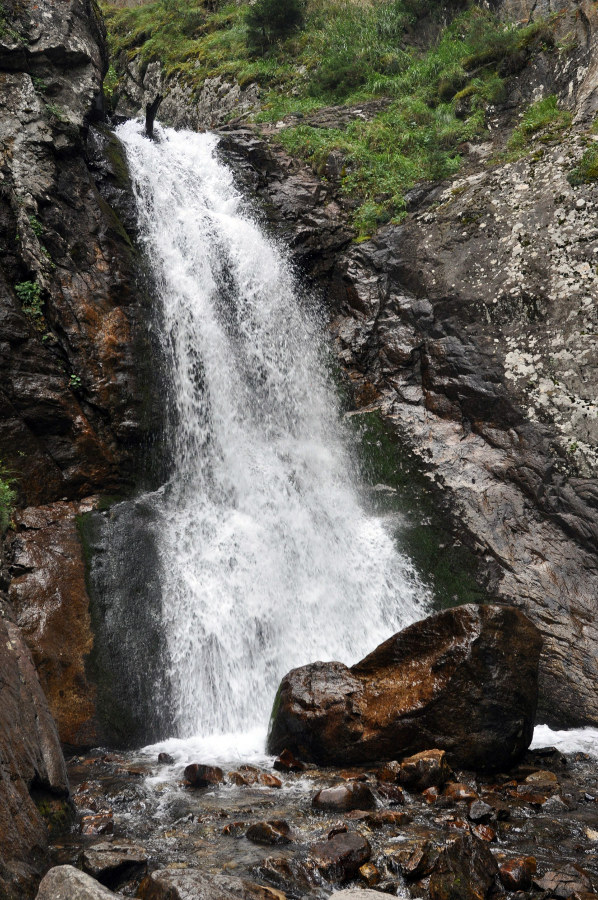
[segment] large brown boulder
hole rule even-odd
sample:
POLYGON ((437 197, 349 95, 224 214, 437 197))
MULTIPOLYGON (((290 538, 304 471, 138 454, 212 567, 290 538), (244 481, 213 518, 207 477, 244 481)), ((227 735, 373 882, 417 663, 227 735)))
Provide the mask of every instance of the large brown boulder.
POLYGON ((476 769, 498 769, 510 766, 531 743, 537 700, 538 664, 542 640, 539 631, 523 613, 513 607, 465 605, 442 612, 414 624, 390 638, 351 669, 339 662, 317 662, 291 671, 283 678, 275 701, 268 739, 268 751, 274 755, 287 748, 303 759, 324 764, 344 765, 391 759, 434 748, 444 749, 451 764, 476 769))

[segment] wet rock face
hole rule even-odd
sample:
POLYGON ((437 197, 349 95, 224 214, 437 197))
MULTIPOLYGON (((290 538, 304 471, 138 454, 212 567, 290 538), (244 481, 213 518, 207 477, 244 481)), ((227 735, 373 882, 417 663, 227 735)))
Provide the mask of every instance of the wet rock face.
POLYGON ((275 704, 268 740, 269 752, 276 753, 287 747, 301 758, 323 764, 363 763, 435 748, 445 749, 448 762, 468 768, 495 770, 509 767, 528 747, 532 737, 537 701, 537 674, 541 640, 538 630, 521 612, 509 607, 467 605, 436 614, 399 632, 350 669, 340 663, 315 663, 291 671, 282 681, 275 704))
POLYGON ((47 798, 68 796, 68 790, 66 770, 57 734, 28 649, 15 625, 10 620, 7 609, 3 603, 0 620, 0 841, 3 850, 0 859, 0 895, 7 900, 19 900, 32 896, 36 885, 48 864, 48 832, 36 804, 47 798))
POLYGON ((136 371, 135 349, 143 334, 140 300, 133 287, 135 260, 131 245, 119 219, 100 194, 85 159, 86 126, 96 113, 102 77, 106 64, 102 27, 93 3, 71 0, 61 4, 24 2, 15 6, 9 28, 0 37, 0 172, 3 188, 0 204, 0 237, 4 250, 0 271, 0 456, 16 474, 22 501, 32 504, 83 497, 97 490, 113 492, 132 478, 136 446, 141 441, 143 393, 136 371))
POLYGON ((17 622, 30 649, 62 743, 74 747, 89 747, 99 743, 100 734, 95 705, 95 687, 89 680, 85 663, 93 647, 93 639, 85 578, 85 565, 75 517, 90 511, 95 505, 91 502, 56 503, 43 507, 29 508, 16 515, 16 532, 9 537, 10 570, 13 575, 8 594, 17 622))

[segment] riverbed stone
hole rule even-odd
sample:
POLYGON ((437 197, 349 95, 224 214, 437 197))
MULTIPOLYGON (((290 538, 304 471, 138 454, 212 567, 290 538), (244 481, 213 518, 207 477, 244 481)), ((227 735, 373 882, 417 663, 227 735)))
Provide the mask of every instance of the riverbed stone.
POLYGON ((203 788, 219 784, 224 781, 224 774, 221 768, 209 765, 194 763, 186 766, 183 774, 186 781, 194 788, 203 788))
POLYGON ((425 750, 445 750, 448 763, 472 769, 496 769, 511 766, 531 743, 537 699, 537 678, 541 639, 538 629, 517 609, 495 605, 465 605, 430 616, 396 634, 351 668, 337 662, 311 664, 291 671, 283 678, 277 695, 268 738, 268 752, 276 753, 287 747, 302 758, 325 764, 346 765, 396 757, 398 752, 408 755, 425 750))
POLYGON ((122 897, 122 894, 115 893, 87 874, 70 865, 65 865, 51 868, 41 881, 37 895, 35 900, 115 900, 122 897))
POLYGON ((273 766, 277 771, 288 772, 300 772, 305 770, 305 764, 296 758, 286 747, 274 761, 273 766))
POLYGON ((345 833, 338 833, 328 840, 316 843, 310 849, 309 853, 317 868, 327 880, 341 882, 347 881, 355 875, 363 864, 369 861, 371 853, 370 845, 366 838, 356 832, 349 831, 345 833))
POLYGON ((494 883, 499 868, 492 854, 484 843, 471 834, 463 834, 447 844, 441 851, 430 877, 429 891, 431 900, 479 900, 488 896, 494 883))
POLYGON ((532 879, 536 872, 537 865, 535 857, 519 857, 500 864, 499 869, 500 880, 505 888, 510 891, 528 891, 532 884, 532 879))
POLYGON ((144 847, 127 841, 104 841, 85 848, 81 856, 81 864, 84 871, 107 886, 115 888, 122 881, 145 874, 149 855, 144 847))
POLYGON ((543 891, 547 892, 550 897, 555 897, 561 900, 566 900, 575 893, 592 892, 593 886, 589 874, 577 865, 568 865, 558 869, 547 872, 543 876, 532 879, 534 886, 543 891))
POLYGON ((376 808, 376 800, 372 791, 366 784, 356 782, 347 783, 328 788, 324 788, 316 793, 312 800, 312 807, 316 809, 330 811, 368 810, 376 808))
POLYGON ((272 845, 287 844, 291 842, 290 832, 290 828, 287 822, 283 820, 271 820, 252 824, 247 830, 245 835, 247 839, 256 844, 272 845))
POLYGON ((137 894, 140 900, 285 900, 286 895, 281 891, 239 878, 211 874, 199 869, 188 869, 182 870, 162 869, 154 872, 142 881, 137 894))
POLYGON ((410 790, 423 791, 431 786, 441 787, 451 778, 453 774, 447 760, 445 751, 433 749, 412 756, 402 761, 398 770, 396 779, 398 783, 410 790))

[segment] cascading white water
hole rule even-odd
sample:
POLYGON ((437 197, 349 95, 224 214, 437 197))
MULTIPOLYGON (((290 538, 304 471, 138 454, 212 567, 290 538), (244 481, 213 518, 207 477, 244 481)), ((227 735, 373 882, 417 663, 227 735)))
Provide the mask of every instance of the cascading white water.
POLYGON ((401 627, 425 614, 426 592, 381 519, 364 509, 326 361, 323 328, 313 304, 299 296, 285 257, 247 212, 229 170, 216 159, 216 136, 158 129, 159 142, 148 141, 139 123, 128 122, 117 131, 125 147, 137 199, 140 227, 162 304, 163 340, 172 383, 171 447, 174 459, 173 475, 164 495, 159 542, 163 572, 163 613, 176 725, 180 736, 241 731, 266 722, 280 677, 291 668, 320 658, 354 662, 401 627))

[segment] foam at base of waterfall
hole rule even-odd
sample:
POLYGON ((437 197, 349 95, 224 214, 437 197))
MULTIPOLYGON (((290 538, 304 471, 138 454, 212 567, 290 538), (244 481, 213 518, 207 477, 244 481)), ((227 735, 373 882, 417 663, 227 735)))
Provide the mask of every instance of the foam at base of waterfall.
POLYGON ((225 765, 233 766, 243 764, 270 765, 273 757, 267 756, 265 751, 266 737, 266 729, 261 726, 243 732, 233 732, 204 736, 198 735, 186 739, 172 738, 143 748, 142 754, 156 757, 163 752, 169 754, 179 767, 198 762, 210 765, 225 765))
POLYGON ((546 747, 554 747, 563 753, 583 752, 598 758, 598 729, 590 727, 565 730, 553 730, 546 725, 537 725, 534 732, 531 749, 538 749, 546 747))
MULTIPOLYGON (((233 768, 243 764, 250 764, 267 768, 271 767, 273 758, 265 753, 266 729, 261 726, 247 731, 233 732, 203 736, 199 735, 186 739, 172 738, 143 748, 142 754, 157 759, 159 753, 166 753, 173 757, 176 777, 180 777, 181 770, 188 764, 197 763, 233 768)), ((598 729, 590 727, 566 730, 553 730, 544 724, 535 727, 530 749, 538 749, 546 747, 555 747, 564 754, 582 752, 598 758, 598 729)), ((153 777, 158 781, 164 780, 164 771, 153 777)))

